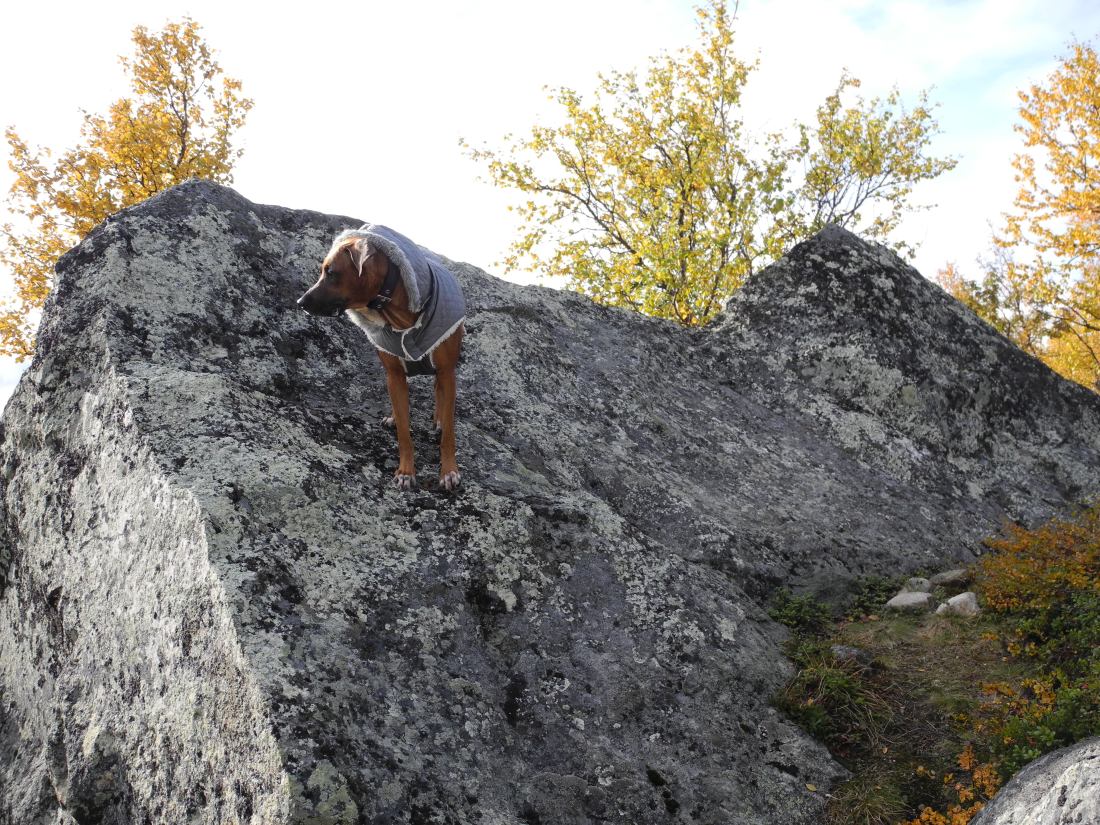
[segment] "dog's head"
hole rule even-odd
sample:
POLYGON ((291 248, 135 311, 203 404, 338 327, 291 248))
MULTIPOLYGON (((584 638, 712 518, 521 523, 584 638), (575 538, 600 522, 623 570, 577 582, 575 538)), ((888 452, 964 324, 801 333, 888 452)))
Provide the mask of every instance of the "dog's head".
POLYGON ((308 313, 321 316, 337 316, 346 310, 365 307, 372 298, 378 294, 387 273, 388 261, 384 253, 371 247, 365 238, 338 239, 322 263, 320 276, 315 284, 298 299, 297 304, 308 313))

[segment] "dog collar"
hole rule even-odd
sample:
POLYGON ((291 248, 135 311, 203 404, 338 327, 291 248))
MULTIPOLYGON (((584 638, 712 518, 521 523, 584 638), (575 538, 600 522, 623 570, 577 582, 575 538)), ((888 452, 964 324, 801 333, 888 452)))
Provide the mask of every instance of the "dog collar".
POLYGON ((400 272, 397 266, 390 260, 385 279, 378 293, 367 304, 368 308, 377 311, 382 311, 385 307, 392 299, 392 294, 400 279, 400 272))

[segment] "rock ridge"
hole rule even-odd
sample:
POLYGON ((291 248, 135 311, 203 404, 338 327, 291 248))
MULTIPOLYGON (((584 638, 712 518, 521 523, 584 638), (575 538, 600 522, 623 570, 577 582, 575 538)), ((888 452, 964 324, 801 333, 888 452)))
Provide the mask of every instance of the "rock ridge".
MULTIPOLYGON (((695 331, 595 305, 578 295, 505 283, 468 264, 447 261, 466 291, 469 324, 456 413, 463 488, 454 496, 427 488, 408 496, 390 488, 396 453, 391 433, 376 424, 387 406, 383 377, 365 335, 344 320, 313 320, 293 307, 335 233, 363 221, 252 203, 224 186, 190 181, 111 218, 61 260, 33 361, 3 415, 0 557, 0 786, 0 822, 590 823, 812 823, 820 820, 823 792, 844 774, 825 752, 767 705, 791 671, 779 648, 785 634, 760 607, 778 584, 827 591, 865 573, 915 572, 971 560, 981 537, 1006 518, 1033 520, 1075 505, 1100 490, 1100 405, 1015 349, 889 253, 839 230, 826 230, 750 281, 715 325, 695 331)), ((410 382, 421 480, 431 477, 430 382, 410 382)))

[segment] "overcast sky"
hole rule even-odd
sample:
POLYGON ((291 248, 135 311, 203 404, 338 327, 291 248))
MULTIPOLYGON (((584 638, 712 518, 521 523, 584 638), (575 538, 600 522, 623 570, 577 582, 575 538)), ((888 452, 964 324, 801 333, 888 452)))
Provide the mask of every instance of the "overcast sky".
MULTIPOLYGON (((240 79, 255 105, 239 138, 246 152, 236 167, 234 188, 253 201, 341 214, 391 225, 427 247, 494 272, 514 232, 507 194, 478 179, 482 171, 462 154, 458 141, 499 146, 503 134, 520 132, 555 115, 543 87, 563 85, 590 90, 598 71, 642 67, 648 56, 692 43, 697 35, 693 0, 561 0, 550 3, 495 0, 452 2, 269 3, 259 15, 227 0, 10 3, 0 15, 0 126, 13 125, 29 143, 63 149, 77 141, 82 109, 99 112, 129 91, 116 56, 131 53, 130 33, 137 24, 155 30, 186 15, 199 22, 227 74, 240 79)), ((1019 89, 1044 79, 1073 38, 1093 41, 1100 32, 1100 4, 1093 0, 890 0, 741 0, 736 26, 740 55, 761 60, 747 90, 745 120, 762 129, 778 129, 810 117, 845 69, 862 80, 865 95, 883 94, 896 84, 910 104, 929 87, 942 131, 933 152, 958 156, 957 169, 916 189, 916 201, 938 205, 907 220, 898 236, 920 247, 914 264, 929 277, 948 260, 968 269, 988 245, 988 227, 1009 207, 1014 189, 1010 160, 1020 141, 1013 131, 1019 89)), ((20 368, 0 363, 0 403, 5 401, 20 368)), ((0 173, 0 190, 6 193, 12 179, 6 167, 0 173)))

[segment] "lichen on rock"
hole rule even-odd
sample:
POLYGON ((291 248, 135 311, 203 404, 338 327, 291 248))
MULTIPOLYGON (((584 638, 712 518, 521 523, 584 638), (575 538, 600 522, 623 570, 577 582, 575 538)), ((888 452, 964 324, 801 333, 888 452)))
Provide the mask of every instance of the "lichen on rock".
POLYGON ((996 797, 973 819, 971 825, 1029 825, 1036 822, 1045 825, 1082 825, 1100 822, 1100 737, 1094 737, 1042 756, 1021 769, 998 793, 996 797))
MULTIPOLYGON (((376 423, 388 406, 383 376, 365 336, 343 319, 312 319, 294 307, 336 232, 362 221, 259 205, 212 183, 188 182, 111 218, 62 259, 33 362, 3 415, 0 628, 0 822, 416 822, 579 822, 816 823, 823 795, 844 773, 825 751, 767 704, 791 670, 780 651, 784 633, 759 607, 777 585, 826 591, 867 573, 895 575, 971 562, 981 536, 1004 518, 1038 519, 1100 491, 1100 405, 1000 339, 885 250, 830 229, 749 282, 715 326, 697 331, 595 305, 578 295, 507 284, 467 264, 448 262, 467 294, 468 317, 457 409, 462 491, 402 493, 390 485, 396 457, 392 433, 376 423)), ((426 483, 437 457, 430 439, 431 383, 411 381, 417 462, 426 483)))

